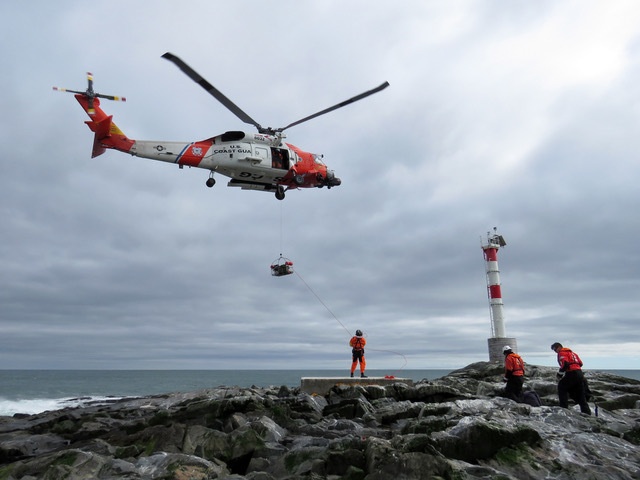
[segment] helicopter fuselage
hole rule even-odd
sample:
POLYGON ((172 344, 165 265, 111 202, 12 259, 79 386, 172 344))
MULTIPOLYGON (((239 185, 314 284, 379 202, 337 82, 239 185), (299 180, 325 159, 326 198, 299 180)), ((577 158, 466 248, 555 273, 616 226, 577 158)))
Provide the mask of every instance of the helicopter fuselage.
POLYGON ((318 155, 303 151, 293 145, 284 143, 276 136, 238 131, 230 131, 208 139, 189 143, 160 141, 134 141, 127 152, 135 156, 177 164, 181 169, 185 166, 206 169, 232 178, 228 185, 257 190, 274 190, 277 185, 293 188, 300 187, 332 187, 340 184, 334 173, 325 166, 318 155))
POLYGON ((231 178, 227 185, 247 190, 257 190, 275 192, 278 199, 283 199, 285 190, 300 188, 330 188, 340 185, 342 181, 321 161, 321 156, 304 151, 293 145, 282 142, 283 135, 270 135, 262 133, 249 133, 241 131, 229 131, 202 141, 188 142, 134 140, 128 138, 124 133, 101 108, 99 99, 95 97, 90 105, 86 95, 76 93, 75 97, 91 119, 85 123, 95 133, 92 158, 102 154, 108 149, 113 149, 139 157, 176 164, 181 168, 185 166, 206 169, 211 172, 206 184, 211 188, 215 183, 214 172, 231 178))

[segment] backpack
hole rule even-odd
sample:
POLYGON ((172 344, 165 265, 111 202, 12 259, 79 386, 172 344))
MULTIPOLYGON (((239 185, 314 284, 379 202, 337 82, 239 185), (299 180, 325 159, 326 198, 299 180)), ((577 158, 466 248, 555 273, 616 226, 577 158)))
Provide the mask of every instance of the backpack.
POLYGON ((522 402, 534 407, 539 407, 543 405, 539 396, 536 391, 530 390, 532 391, 527 391, 523 393, 522 398, 522 402))

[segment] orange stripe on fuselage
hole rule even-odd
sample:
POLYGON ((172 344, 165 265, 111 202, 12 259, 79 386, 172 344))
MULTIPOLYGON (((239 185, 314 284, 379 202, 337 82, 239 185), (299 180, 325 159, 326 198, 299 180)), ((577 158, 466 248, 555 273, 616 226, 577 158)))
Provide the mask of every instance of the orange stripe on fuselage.
POLYGON ((183 151, 178 159, 177 164, 196 167, 200 164, 203 158, 210 149, 213 144, 212 140, 197 141, 190 145, 183 151))

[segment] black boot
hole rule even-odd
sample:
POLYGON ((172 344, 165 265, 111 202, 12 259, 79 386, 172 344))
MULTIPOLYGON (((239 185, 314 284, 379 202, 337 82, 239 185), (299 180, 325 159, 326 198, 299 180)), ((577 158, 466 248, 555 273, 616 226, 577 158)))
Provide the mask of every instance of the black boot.
POLYGON ((350 373, 350 377, 354 377, 354 374, 352 373, 350 373))
POLYGON ((369 378, 363 373, 365 372, 361 373, 361 378, 369 378))

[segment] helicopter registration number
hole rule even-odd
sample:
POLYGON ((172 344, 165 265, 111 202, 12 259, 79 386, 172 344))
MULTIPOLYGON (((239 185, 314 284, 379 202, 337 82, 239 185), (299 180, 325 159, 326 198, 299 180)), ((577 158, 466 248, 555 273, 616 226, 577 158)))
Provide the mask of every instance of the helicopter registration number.
MULTIPOLYGON (((264 174, 253 173, 251 172, 241 172, 237 175, 244 179, 249 179, 253 181, 259 181, 266 178, 264 174)), ((281 182, 283 179, 283 177, 269 177, 269 182, 281 182)))

